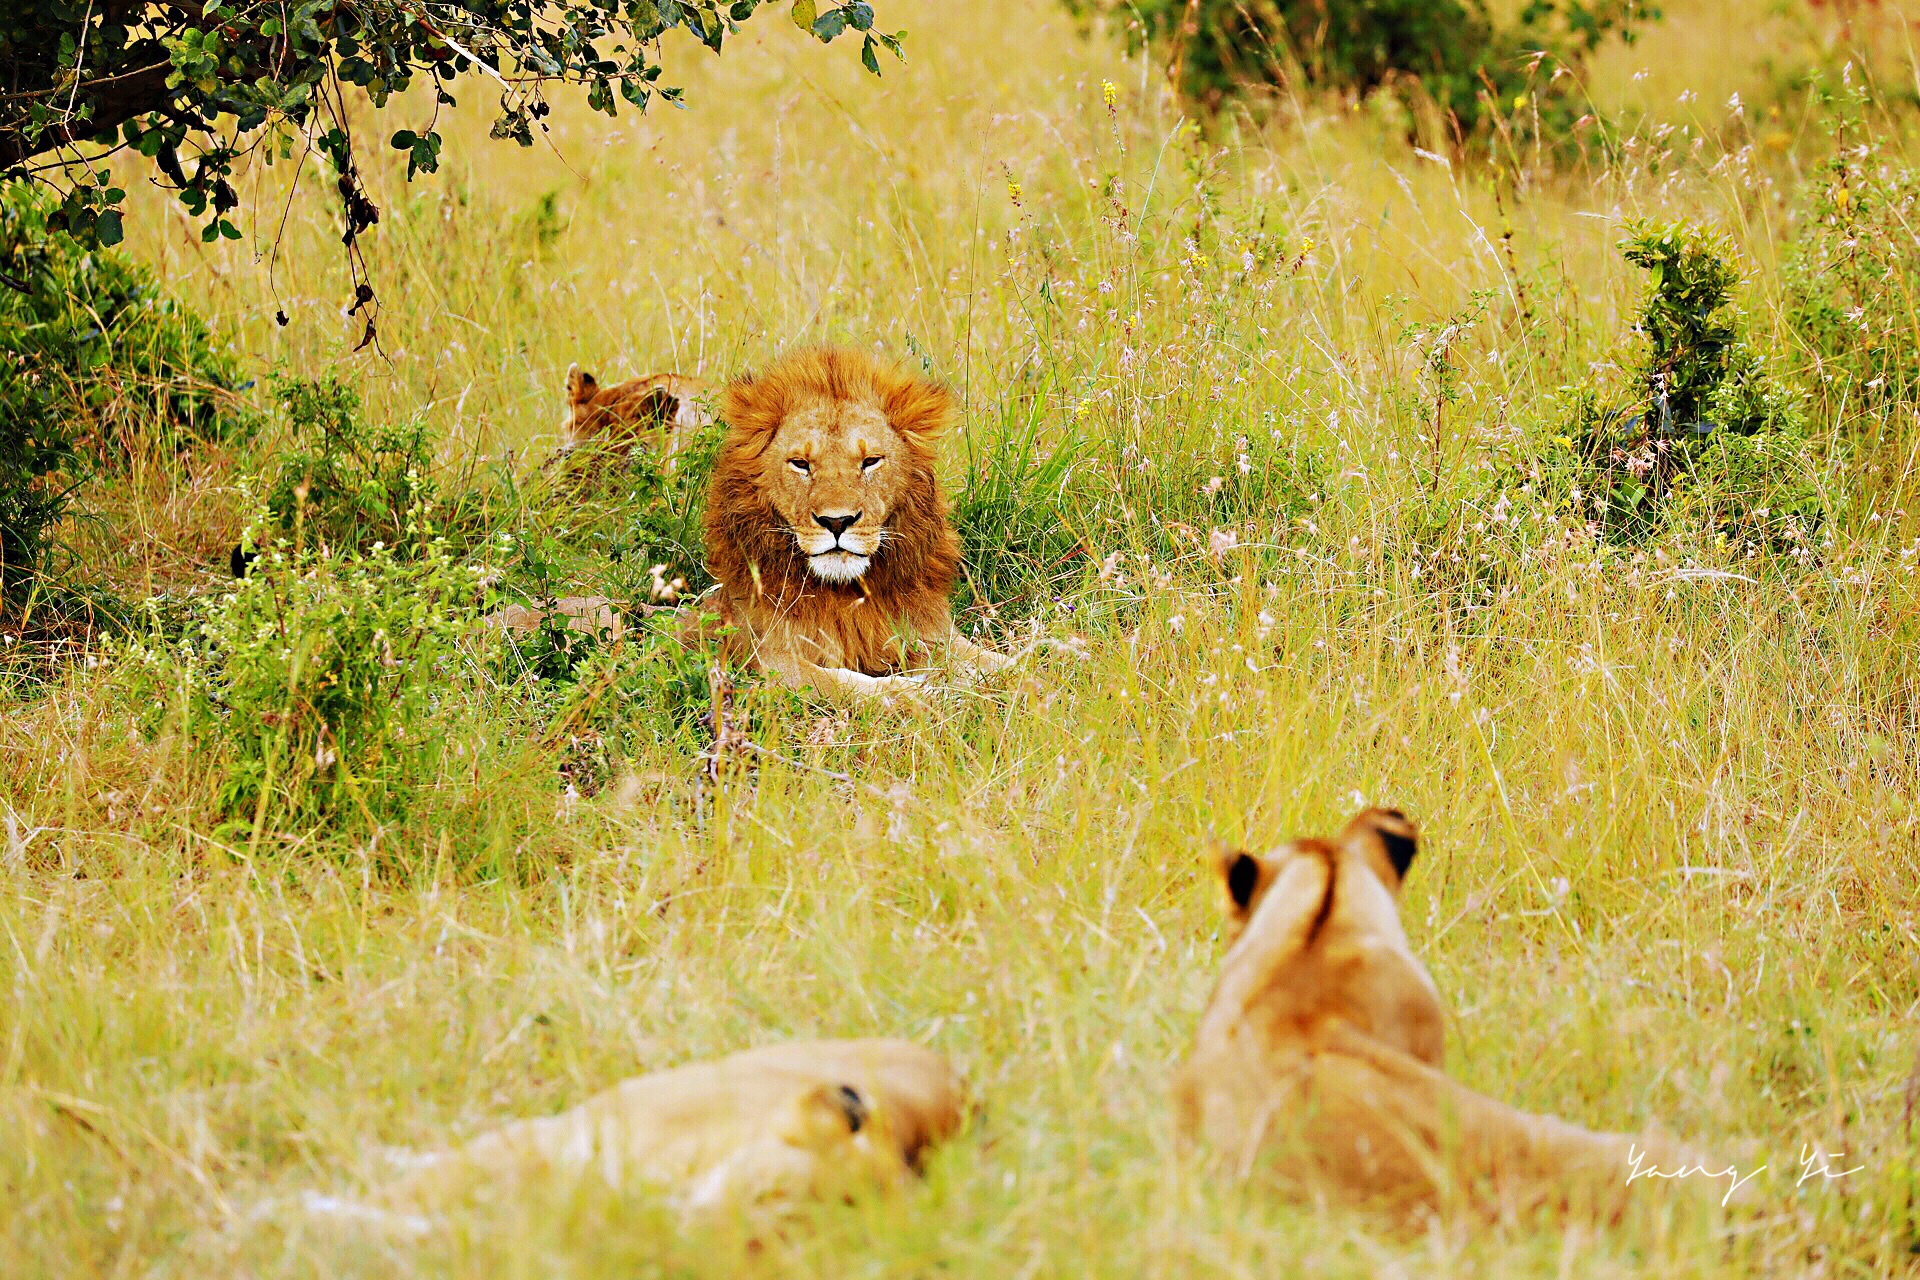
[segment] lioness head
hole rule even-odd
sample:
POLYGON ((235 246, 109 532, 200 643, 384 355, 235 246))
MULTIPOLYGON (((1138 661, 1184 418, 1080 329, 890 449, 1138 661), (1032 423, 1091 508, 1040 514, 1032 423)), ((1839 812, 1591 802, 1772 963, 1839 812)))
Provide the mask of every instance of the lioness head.
POLYGON ((698 403, 712 389, 700 379, 671 373, 649 375, 606 386, 576 364, 570 366, 565 381, 560 429, 567 450, 594 441, 625 445, 648 434, 664 441, 663 453, 675 452, 680 435, 705 425, 711 419, 698 403))
POLYGON ((800 352, 729 385, 722 400, 722 416, 729 428, 718 475, 729 477, 744 471, 814 579, 843 585, 859 581, 889 545, 925 543, 909 525, 945 519, 933 473, 933 444, 954 416, 951 397, 941 386, 861 351, 831 349, 800 352))
POLYGON ((1223 849, 1215 857, 1232 942, 1214 996, 1201 1022, 1200 1041, 1253 1033, 1265 1043, 1305 1042, 1322 1021, 1332 1018, 1423 1061, 1438 1065, 1443 1049, 1442 1008, 1433 982, 1410 948, 1398 916, 1398 895, 1417 850, 1417 830, 1398 810, 1368 809, 1353 817, 1336 837, 1296 839, 1262 855, 1223 849))

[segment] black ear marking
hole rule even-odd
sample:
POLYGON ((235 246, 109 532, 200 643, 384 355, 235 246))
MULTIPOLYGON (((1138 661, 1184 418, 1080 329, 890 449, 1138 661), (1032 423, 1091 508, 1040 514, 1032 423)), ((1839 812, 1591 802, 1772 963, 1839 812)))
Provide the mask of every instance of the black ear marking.
POLYGON ((654 388, 643 398, 637 416, 650 425, 657 426, 667 423, 678 413, 679 401, 670 393, 662 388, 654 388))
POLYGON ((229 561, 230 575, 237 579, 246 577, 258 553, 246 551, 244 545, 236 544, 232 550, 229 561))
POLYGON ((1245 911, 1249 906, 1254 892, 1258 885, 1261 869, 1258 860, 1245 852, 1235 855, 1227 870, 1225 880, 1229 896, 1236 908, 1245 911))
POLYGON ((869 1107, 856 1089, 849 1085, 841 1084, 836 1089, 836 1100, 846 1118, 850 1133, 858 1133, 865 1125, 870 1113, 869 1107))
POLYGON ((1397 874, 1403 881, 1417 854, 1417 838, 1409 831, 1399 831, 1382 828, 1379 833, 1387 855, 1397 874))

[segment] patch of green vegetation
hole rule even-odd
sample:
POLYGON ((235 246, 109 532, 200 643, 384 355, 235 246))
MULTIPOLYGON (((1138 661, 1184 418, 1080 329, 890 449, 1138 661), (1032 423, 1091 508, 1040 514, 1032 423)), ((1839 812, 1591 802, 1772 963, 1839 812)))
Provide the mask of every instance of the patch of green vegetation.
POLYGON ((1550 450, 1567 501, 1614 540, 1636 543, 1670 533, 1721 539, 1754 552, 1767 548, 1809 555, 1809 538, 1827 517, 1802 398, 1748 338, 1733 296, 1740 279, 1724 236, 1685 224, 1642 224, 1631 227, 1621 247, 1626 260, 1647 272, 1649 282, 1633 337, 1636 351, 1620 359, 1622 384, 1610 398, 1604 388, 1584 387, 1573 394, 1573 419, 1560 451, 1550 450))

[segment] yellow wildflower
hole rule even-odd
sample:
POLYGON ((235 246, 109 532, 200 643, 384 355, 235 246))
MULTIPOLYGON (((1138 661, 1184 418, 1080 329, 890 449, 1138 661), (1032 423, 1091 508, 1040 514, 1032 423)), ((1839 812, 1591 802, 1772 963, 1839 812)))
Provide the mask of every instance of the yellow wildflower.
POLYGON ((1113 81, 1102 79, 1101 84, 1101 89, 1104 102, 1108 109, 1114 108, 1118 95, 1118 87, 1113 81))

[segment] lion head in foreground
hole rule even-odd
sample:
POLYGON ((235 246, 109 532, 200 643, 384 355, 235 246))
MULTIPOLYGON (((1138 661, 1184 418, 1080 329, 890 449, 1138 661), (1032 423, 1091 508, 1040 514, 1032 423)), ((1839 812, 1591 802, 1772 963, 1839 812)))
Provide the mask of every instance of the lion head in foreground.
POLYGON ((948 600, 960 563, 960 550, 934 470, 937 442, 956 416, 952 398, 943 387, 888 360, 850 349, 816 349, 794 354, 727 386, 720 409, 727 430, 716 461, 705 521, 708 568, 721 585, 721 610, 744 631, 760 663, 784 675, 819 685, 870 691, 853 677, 883 677, 915 665, 929 647, 954 643, 948 600))
POLYGON ((1204 1139, 1244 1177, 1258 1166, 1300 1189, 1331 1185, 1363 1200, 1397 1208, 1461 1204, 1513 1213, 1548 1206, 1615 1216, 1623 1207, 1635 1150, 1664 1169, 1697 1168, 1699 1163, 1660 1142, 1586 1130, 1551 1117, 1526 1114, 1465 1087, 1442 1074, 1443 1008, 1430 976, 1412 953, 1399 920, 1398 895, 1418 848, 1415 827, 1397 810, 1369 808, 1331 839, 1297 839, 1263 855, 1228 850, 1216 856, 1231 943, 1188 1060, 1174 1076, 1173 1099, 1182 1132, 1204 1139))

